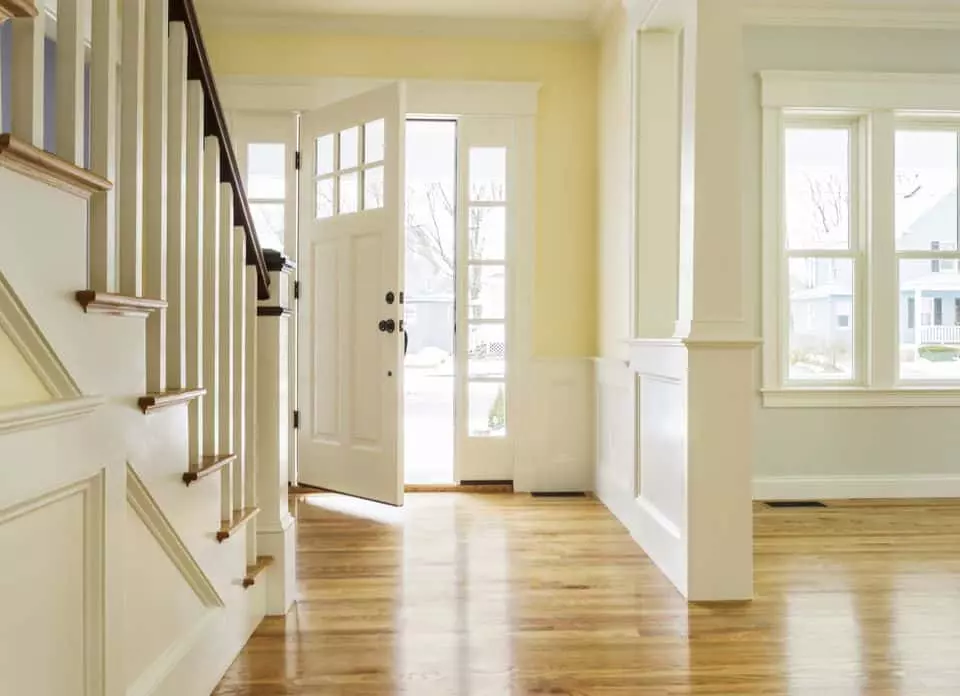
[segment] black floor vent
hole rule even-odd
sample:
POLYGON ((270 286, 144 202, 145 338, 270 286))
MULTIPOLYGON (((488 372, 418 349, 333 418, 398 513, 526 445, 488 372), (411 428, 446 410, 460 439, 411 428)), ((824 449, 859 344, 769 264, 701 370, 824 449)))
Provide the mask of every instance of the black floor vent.
POLYGON ((586 498, 586 493, 582 492, 531 492, 531 497, 544 498, 586 498))
POLYGON ((511 480, 463 480, 459 482, 461 486, 512 486, 514 482, 511 480))
POLYGON ((826 508, 827 506, 823 503, 819 501, 772 501, 764 503, 769 507, 777 509, 778 508, 826 508))

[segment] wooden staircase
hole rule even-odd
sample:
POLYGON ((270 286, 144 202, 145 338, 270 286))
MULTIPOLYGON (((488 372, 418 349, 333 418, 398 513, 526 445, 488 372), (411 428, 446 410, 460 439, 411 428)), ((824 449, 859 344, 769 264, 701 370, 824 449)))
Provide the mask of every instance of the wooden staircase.
POLYGON ((43 151, 44 66, 42 61, 45 17, 30 0, 0 0, 0 23, 13 22, 11 133, 0 134, 0 165, 89 201, 89 287, 77 290, 75 298, 83 312, 146 320, 146 393, 132 401, 146 417, 164 409, 187 407, 189 454, 181 469, 185 496, 198 495, 189 484, 220 476, 221 506, 219 519, 210 519, 211 537, 223 545, 242 529, 248 529, 247 564, 234 570, 244 589, 254 586, 274 560, 257 552, 256 537, 258 506, 255 415, 256 393, 249 326, 256 321, 258 301, 270 298, 270 281, 192 0, 58 0, 56 152, 43 151), (84 50, 90 44, 90 119, 84 116, 84 50), (90 169, 84 167, 87 136, 90 144, 90 169), (124 65, 122 81, 118 79, 117 63, 124 65), (90 38, 83 34, 86 25, 93 26, 90 38), (89 23, 80 13, 90 11, 89 23))

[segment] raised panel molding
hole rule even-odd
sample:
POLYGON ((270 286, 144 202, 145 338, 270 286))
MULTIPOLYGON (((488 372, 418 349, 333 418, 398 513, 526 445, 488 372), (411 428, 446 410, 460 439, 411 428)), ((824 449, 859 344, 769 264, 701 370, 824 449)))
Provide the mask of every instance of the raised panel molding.
POLYGON ((81 397, 72 399, 63 399, 56 401, 0 409, 0 435, 19 431, 48 426, 83 417, 90 415, 104 403, 104 399, 100 397, 81 397))
POLYGON ((81 396, 81 390, 67 370, 30 316, 26 308, 19 299, 4 275, 0 272, 0 330, 5 331, 44 386, 56 398, 68 398, 81 396))
MULTIPOLYGON (((69 526, 65 527, 57 520, 58 534, 62 533, 61 539, 69 539, 68 530, 81 530, 80 577, 73 576, 74 569, 43 568, 47 577, 64 577, 70 587, 80 586, 82 606, 78 608, 81 623, 82 643, 74 648, 82 654, 82 691, 70 691, 83 696, 102 696, 105 692, 104 658, 105 652, 104 618, 105 614, 104 574, 105 538, 105 477, 103 471, 92 477, 53 491, 27 502, 15 505, 0 512, 0 529, 10 524, 30 518, 38 519, 43 514, 78 498, 80 507, 75 519, 69 520, 69 526)), ((10 564, 7 574, 3 600, 31 606, 55 606, 58 596, 14 596, 19 561, 10 564)), ((56 669, 57 665, 35 664, 33 654, 16 655, 17 641, 4 642, 4 653, 30 674, 25 677, 33 682, 36 670, 56 669)), ((21 551, 0 548, 0 554, 9 559, 23 559, 22 548, 29 541, 21 539, 21 551)), ((0 676, 0 692, 4 689, 5 680, 17 678, 8 666, 0 676)), ((63 635, 44 635, 54 644, 65 639, 63 635)), ((46 539, 35 539, 37 546, 44 546, 46 539)), ((34 682, 29 693, 37 693, 34 682)), ((4 612, 5 619, 9 621, 9 612, 4 612)), ((66 621, 66 617, 58 617, 58 621, 66 621)), ((31 647, 28 642, 23 649, 31 647)))
POLYGON ((161 509, 133 468, 127 464, 127 501, 199 598, 206 608, 223 608, 225 603, 213 584, 186 547, 161 509))

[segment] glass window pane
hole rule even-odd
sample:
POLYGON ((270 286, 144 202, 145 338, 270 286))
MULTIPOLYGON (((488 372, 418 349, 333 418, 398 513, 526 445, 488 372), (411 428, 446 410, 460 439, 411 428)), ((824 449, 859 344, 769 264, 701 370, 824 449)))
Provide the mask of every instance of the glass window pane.
POLYGON ((469 251, 471 260, 504 260, 506 256, 506 208, 499 207, 471 207, 469 211, 469 251))
POLYGON ((284 203, 251 203, 250 207, 257 235, 262 247, 269 249, 283 250, 285 207, 284 203))
POLYGON ((936 380, 949 379, 960 379, 960 274, 956 260, 902 260, 899 267, 899 319, 900 375, 902 379, 936 380))
POLYGON ((368 123, 364 125, 364 162, 368 164, 384 160, 385 144, 384 146, 385 126, 385 121, 382 119, 368 123))
POLYGON ((469 319, 503 319, 505 315, 506 283, 506 268, 502 266, 485 266, 473 266, 469 268, 468 286, 469 298, 469 319))
POLYGON ((897 248, 901 250, 956 250, 958 238, 958 206, 957 195, 958 173, 958 137, 956 132, 899 131, 896 135, 896 222, 897 248))
POLYGON ((359 127, 354 127, 340 132, 340 159, 339 168, 340 170, 353 168, 358 166, 359 162, 359 127))
POLYGON ((358 211, 359 199, 359 172, 353 172, 339 177, 339 214, 344 214, 355 213, 358 211))
POLYGON ((505 343, 505 324, 486 324, 484 325, 473 325, 469 326, 468 347, 468 374, 472 377, 500 377, 505 375, 506 362, 505 343))
POLYGON ((334 135, 330 134, 317 139, 316 144, 316 158, 317 164, 315 173, 319 176, 332 173, 335 167, 334 148, 334 135))
POLYGON ((471 382, 468 386, 469 418, 469 435, 473 437, 505 437, 507 428, 505 389, 505 384, 494 382, 471 382))
POLYGON ((320 219, 332 217, 335 213, 334 200, 334 178, 322 179, 316 183, 316 192, 317 196, 316 207, 316 217, 320 219))
POLYGON ((789 262, 790 306, 789 351, 789 378, 793 380, 851 380, 854 374, 854 275, 852 259, 822 258, 792 258, 789 262))
POLYGON ((364 210, 384 208, 384 167, 380 166, 369 169, 364 172, 364 210))
POLYGON ((787 128, 785 134, 785 191, 784 208, 788 246, 792 249, 848 249, 850 237, 849 203, 850 161, 850 131, 846 129, 813 129, 787 128))
POLYGON ((469 194, 470 200, 479 202, 506 201, 506 166, 507 152, 505 147, 495 148, 471 148, 469 155, 469 175, 470 185, 469 194))
POLYGON ((286 162, 286 151, 284 143, 257 143, 248 145, 247 156, 247 193, 250 198, 284 200, 286 195, 285 184, 286 162))

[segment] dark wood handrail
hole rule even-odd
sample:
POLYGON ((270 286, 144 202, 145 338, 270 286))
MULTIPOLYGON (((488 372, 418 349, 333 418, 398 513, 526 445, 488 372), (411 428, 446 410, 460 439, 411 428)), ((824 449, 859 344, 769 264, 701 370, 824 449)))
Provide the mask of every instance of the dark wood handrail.
POLYGON ((258 283, 258 295, 261 300, 269 299, 269 289, 270 281, 262 249, 259 242, 221 103, 201 32, 198 18, 193 0, 169 0, 169 20, 185 23, 188 39, 188 78, 201 81, 205 99, 204 128, 206 136, 217 136, 221 147, 221 181, 231 183, 234 194, 234 225, 244 228, 246 240, 246 264, 257 267, 258 283))

